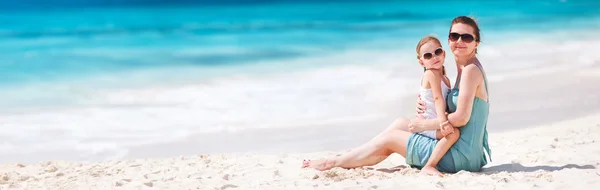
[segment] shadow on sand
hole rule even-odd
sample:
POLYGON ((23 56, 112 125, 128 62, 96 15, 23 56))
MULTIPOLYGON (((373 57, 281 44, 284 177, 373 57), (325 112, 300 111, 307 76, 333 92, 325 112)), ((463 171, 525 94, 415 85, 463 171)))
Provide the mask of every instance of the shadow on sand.
POLYGON ((568 164, 561 166, 523 166, 522 164, 518 163, 511 163, 509 164, 504 164, 495 166, 487 167, 482 169, 482 173, 489 174, 493 174, 503 172, 513 173, 514 172, 532 172, 540 170, 545 171, 559 171, 565 169, 596 169, 596 167, 592 165, 586 165, 568 164))
POLYGON ((365 169, 372 170, 379 171, 379 172, 392 173, 400 171, 406 168, 408 168, 408 166, 404 165, 400 165, 395 167, 389 168, 378 168, 368 167, 365 169))
MULTIPOLYGON (((494 166, 483 168, 481 172, 476 172, 474 173, 490 174, 494 174, 504 172, 510 173, 519 172, 534 172, 539 170, 546 171, 559 171, 565 169, 596 169, 596 167, 592 165, 585 165, 569 164, 562 166, 524 166, 518 163, 511 163, 509 164, 505 164, 494 166)), ((395 167, 389 168, 375 168, 369 167, 365 169, 380 171, 378 172, 392 173, 400 171, 409 167, 405 165, 400 165, 395 167)))

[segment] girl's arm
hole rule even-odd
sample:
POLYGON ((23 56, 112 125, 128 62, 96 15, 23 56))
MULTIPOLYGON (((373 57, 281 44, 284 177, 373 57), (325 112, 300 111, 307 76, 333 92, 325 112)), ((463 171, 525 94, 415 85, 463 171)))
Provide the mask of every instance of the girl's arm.
POLYGON ((438 75, 432 71, 428 71, 424 74, 429 80, 430 78, 429 83, 431 87, 433 94, 434 101, 436 110, 437 118, 440 123, 447 121, 447 118, 445 113, 446 107, 444 97, 442 94, 442 86, 441 88, 442 76, 438 75))
POLYGON ((432 90, 437 117, 437 118, 426 119, 422 119, 422 117, 418 117, 412 120, 409 125, 409 130, 412 132, 419 132, 427 130, 434 130, 441 129, 440 123, 448 121, 447 120, 445 112, 446 108, 445 102, 442 95, 441 88, 441 82, 442 78, 431 70, 427 70, 424 74, 423 83, 428 85, 425 87, 429 86, 432 90))

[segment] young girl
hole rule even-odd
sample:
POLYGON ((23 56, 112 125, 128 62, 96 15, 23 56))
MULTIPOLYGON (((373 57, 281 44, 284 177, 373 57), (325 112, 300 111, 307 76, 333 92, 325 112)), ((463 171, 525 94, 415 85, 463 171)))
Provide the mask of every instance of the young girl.
MULTIPOLYGON (((460 133, 458 129, 447 125, 443 125, 447 120, 445 112, 446 105, 445 100, 450 88, 450 82, 445 73, 444 63, 445 57, 445 52, 441 46, 441 42, 434 36, 429 35, 422 38, 417 45, 416 49, 418 62, 425 69, 420 89, 420 96, 427 106, 426 112, 422 114, 425 119, 436 118, 443 124, 439 126, 446 126, 446 128, 442 128, 435 130, 419 132, 419 134, 435 139, 439 140, 432 153, 427 163, 422 169, 423 172, 430 174, 440 174, 435 169, 438 162, 457 140, 459 139, 460 133), (447 135, 443 136, 442 131, 447 135)), ((413 130, 410 126, 408 130, 413 130)))

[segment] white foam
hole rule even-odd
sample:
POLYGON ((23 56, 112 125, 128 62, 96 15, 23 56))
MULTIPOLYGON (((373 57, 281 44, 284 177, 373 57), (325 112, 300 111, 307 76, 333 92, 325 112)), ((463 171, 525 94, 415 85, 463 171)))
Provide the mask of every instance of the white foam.
POLYGON ((41 149, 52 150, 51 146, 60 149, 69 146, 81 151, 87 150, 87 155, 97 155, 103 152, 111 152, 122 155, 126 152, 125 147, 137 145, 170 141, 184 138, 188 135, 205 131, 215 131, 232 132, 252 128, 285 127, 293 126, 379 118, 386 115, 377 97, 398 97, 405 93, 403 89, 406 84, 401 77, 394 77, 392 70, 373 68, 366 66, 337 66, 309 72, 294 72, 277 75, 228 77, 198 83, 169 86, 155 86, 136 88, 111 88, 107 89, 88 87, 71 94, 71 98, 77 101, 74 106, 44 110, 34 110, 18 113, 6 112, 0 116, 0 125, 13 129, 4 133, 8 136, 17 137, 7 141, 0 151, 16 151, 9 146, 19 144, 21 152, 34 152, 41 149), (398 90, 390 90, 386 88, 393 88, 398 90))

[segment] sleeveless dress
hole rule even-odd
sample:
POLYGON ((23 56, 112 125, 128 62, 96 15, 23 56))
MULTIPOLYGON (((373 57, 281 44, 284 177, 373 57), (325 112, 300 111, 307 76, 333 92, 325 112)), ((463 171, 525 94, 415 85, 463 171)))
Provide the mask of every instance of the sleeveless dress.
MULTIPOLYGON (((481 171, 481 168, 491 160, 491 150, 489 149, 487 128, 487 124, 489 112, 489 103, 475 96, 470 118, 466 125, 458 128, 460 131, 460 137, 457 141, 442 158, 437 165, 437 169, 442 172, 453 173, 463 170, 474 172, 481 171), (486 157, 484 151, 489 155, 486 157)), ((413 134, 409 137, 407 148, 406 163, 412 167, 420 169, 425 166, 438 140, 432 139, 419 134, 413 134)), ((457 87, 460 82, 460 77, 456 82, 454 87, 447 97, 447 104, 448 112, 452 113, 456 111, 459 92, 457 87)), ((487 91, 487 81, 484 74, 484 84, 489 97, 489 91, 487 91)), ((479 64, 475 64, 480 70, 483 75, 483 71, 479 64)))

